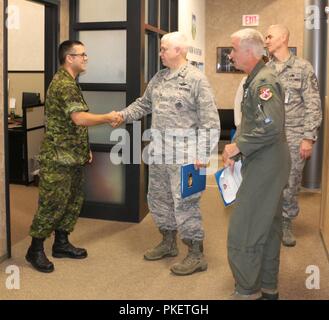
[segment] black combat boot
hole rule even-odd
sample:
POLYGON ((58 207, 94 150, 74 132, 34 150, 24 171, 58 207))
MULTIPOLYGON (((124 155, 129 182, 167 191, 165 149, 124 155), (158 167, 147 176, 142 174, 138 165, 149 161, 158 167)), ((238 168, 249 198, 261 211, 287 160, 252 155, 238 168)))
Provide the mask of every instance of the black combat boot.
POLYGON ((77 248, 72 245, 68 240, 68 232, 59 230, 55 230, 55 240, 52 249, 52 256, 56 258, 68 258, 79 259, 83 259, 87 257, 87 252, 85 249, 81 248, 77 248))
POLYGON ((54 271, 54 267, 53 263, 49 261, 44 251, 44 247, 43 244, 45 240, 45 238, 40 239, 36 238, 35 239, 33 236, 31 245, 28 250, 26 256, 26 260, 31 263, 34 268, 40 272, 49 273, 54 271))
POLYGON ((262 297, 260 300, 279 300, 279 294, 277 290, 275 289, 263 289, 263 288, 261 289, 262 297))

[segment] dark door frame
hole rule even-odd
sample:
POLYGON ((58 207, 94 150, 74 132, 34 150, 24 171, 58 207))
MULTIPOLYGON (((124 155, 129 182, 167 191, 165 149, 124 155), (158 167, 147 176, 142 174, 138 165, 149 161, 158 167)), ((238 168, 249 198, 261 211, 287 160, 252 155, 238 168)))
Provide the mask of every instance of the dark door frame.
MULTIPOLYGON (((44 68, 45 76, 45 93, 58 66, 57 57, 57 51, 59 39, 59 12, 60 0, 47 0, 43 1, 39 0, 30 0, 28 1, 39 3, 45 5, 45 64, 44 68)), ((8 75, 8 31, 6 27, 7 15, 6 10, 8 6, 8 0, 4 0, 3 4, 4 16, 3 26, 4 30, 4 35, 3 39, 4 43, 3 72, 3 76, 4 82, 3 86, 4 98, 4 140, 5 162, 5 187, 6 209, 6 226, 7 248, 7 257, 11 258, 12 254, 11 247, 11 232, 10 209, 9 169, 8 132, 8 126, 7 122, 8 116, 8 95, 7 91, 8 75)))
MULTIPOLYGON (((84 91, 91 91, 126 92, 126 101, 128 105, 141 95, 141 68, 142 54, 140 42, 144 39, 141 35, 142 22, 142 15, 144 11, 143 0, 139 0, 127 1, 127 21, 103 22, 80 22, 77 15, 79 4, 79 0, 70 0, 70 39, 78 39, 80 31, 93 30, 93 31, 104 30, 126 30, 127 34, 127 80, 125 84, 111 83, 82 83, 81 86, 84 91)), ((121 204, 94 202, 85 201, 80 216, 83 217, 130 222, 140 222, 146 215, 148 211, 145 202, 144 191, 141 195, 141 184, 140 165, 129 164, 125 166, 125 202, 121 204)), ((97 144, 91 144, 91 150, 94 152, 109 152, 113 146, 112 144, 105 145, 97 144)), ((133 125, 128 124, 126 128, 131 138, 133 135, 133 125)), ((131 157, 133 157, 133 142, 131 145, 131 157)))
MULTIPOLYGON (((70 38, 78 40, 80 31, 117 30, 126 30, 127 34, 127 55, 126 59, 127 71, 125 84, 107 83, 82 83, 81 86, 84 91, 121 91, 126 92, 126 105, 130 104, 143 93, 143 90, 150 79, 144 79, 144 67, 145 33, 150 32, 154 34, 156 45, 161 35, 171 31, 176 31, 178 24, 178 0, 131 0, 127 1, 127 19, 123 21, 87 22, 81 22, 78 16, 79 0, 70 0, 70 38), (149 24, 145 24, 145 6, 149 4, 149 19, 153 25, 149 24), (160 14, 161 18, 159 20, 159 13, 163 12, 166 14, 160 14)), ((143 162, 140 164, 134 164, 129 164, 125 165, 125 202, 119 205, 110 203, 94 202, 85 201, 80 216, 97 219, 114 220, 129 222, 141 222, 148 212, 146 200, 146 195, 148 183, 148 176, 147 167, 143 162)), ((158 62, 158 45, 153 46, 154 51, 149 51, 150 64, 153 68, 149 78, 157 72, 158 62)), ((91 144, 91 150, 97 152, 111 152, 112 144, 107 145, 91 144)), ((127 124, 126 128, 131 138, 134 133, 132 124, 127 124)), ((148 116, 141 120, 142 128, 142 132, 146 129, 148 116)), ((134 143, 130 143, 131 159, 133 161, 134 147, 134 143)), ((142 143, 142 149, 146 144, 142 143)))
POLYGON ((8 17, 6 10, 8 6, 8 0, 3 0, 3 12, 4 16, 3 23, 3 82, 4 104, 4 115, 3 119, 4 127, 4 145, 5 167, 5 194, 6 226, 7 250, 7 257, 11 259, 11 235, 10 212, 10 201, 9 178, 9 163, 8 140, 8 85, 8 32, 6 24, 8 17))
POLYGON ((44 73, 45 71, 45 98, 47 89, 51 81, 53 76, 57 70, 58 66, 57 51, 59 42, 60 20, 59 16, 59 12, 60 0, 30 0, 28 1, 39 3, 45 6, 45 60, 44 73))

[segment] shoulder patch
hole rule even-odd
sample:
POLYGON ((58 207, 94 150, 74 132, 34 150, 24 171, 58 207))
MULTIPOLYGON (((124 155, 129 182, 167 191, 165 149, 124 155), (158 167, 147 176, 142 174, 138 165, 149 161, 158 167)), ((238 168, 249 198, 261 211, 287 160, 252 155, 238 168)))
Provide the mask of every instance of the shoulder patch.
POLYGON ((260 89, 259 97, 263 100, 266 101, 270 100, 272 98, 273 94, 270 88, 266 87, 264 87, 260 89))

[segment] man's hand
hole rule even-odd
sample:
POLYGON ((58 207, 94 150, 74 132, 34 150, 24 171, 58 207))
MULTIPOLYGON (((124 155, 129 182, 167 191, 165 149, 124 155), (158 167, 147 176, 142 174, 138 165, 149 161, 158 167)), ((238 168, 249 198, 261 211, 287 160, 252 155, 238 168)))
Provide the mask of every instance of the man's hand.
POLYGON ((231 144, 227 144, 224 149, 222 156, 225 167, 230 167, 233 172, 235 160, 230 159, 241 152, 240 151, 235 142, 231 144))
POLYGON ((118 112, 114 111, 108 114, 109 120, 110 125, 114 128, 116 128, 120 126, 124 121, 122 115, 118 112))
POLYGON ((194 165, 195 169, 197 170, 202 168, 206 168, 207 166, 208 165, 201 162, 198 160, 197 159, 194 165))
POLYGON ((307 139, 303 139, 300 146, 300 157, 305 160, 311 157, 313 148, 313 140, 307 139))

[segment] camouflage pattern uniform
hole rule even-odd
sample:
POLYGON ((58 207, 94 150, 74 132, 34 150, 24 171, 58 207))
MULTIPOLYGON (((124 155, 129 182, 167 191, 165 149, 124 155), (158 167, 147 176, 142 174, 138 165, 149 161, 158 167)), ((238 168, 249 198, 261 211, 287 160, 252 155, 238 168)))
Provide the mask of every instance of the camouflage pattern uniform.
POLYGON ((317 79, 312 66, 309 62, 293 55, 291 55, 287 62, 283 66, 282 70, 276 70, 276 59, 271 61, 267 65, 277 71, 278 76, 285 90, 285 128, 292 164, 289 179, 289 183, 287 187, 284 191, 283 208, 283 216, 290 219, 295 218, 299 212, 297 197, 300 188, 305 160, 301 159, 300 154, 300 146, 303 139, 316 140, 317 132, 320 126, 322 119, 321 101, 319 94, 317 79))
POLYGON ((46 108, 46 134, 41 149, 39 158, 40 164, 39 206, 30 230, 30 236, 37 238, 44 238, 50 236, 53 230, 61 230, 69 233, 72 232, 78 218, 83 201, 83 166, 89 159, 89 154, 88 129, 82 126, 78 126, 74 124, 70 117, 71 113, 76 112, 88 111, 88 108, 84 100, 80 89, 75 80, 64 68, 60 68, 54 77, 48 89, 45 108, 46 108))
POLYGON ((244 86, 244 97, 241 105, 242 113, 241 130, 235 141, 242 155, 242 182, 238 192, 235 206, 229 222, 228 239, 228 259, 236 284, 236 289, 239 294, 250 295, 258 292, 261 288, 268 289, 277 289, 282 231, 282 225, 281 210, 283 189, 287 183, 290 166, 289 153, 284 130, 284 94, 280 84, 273 71, 261 60, 248 77, 244 86))
MULTIPOLYGON (((167 129, 191 129, 194 133, 199 129, 215 129, 219 135, 220 126, 218 113, 211 89, 205 76, 196 68, 187 64, 172 74, 169 69, 160 70, 150 81, 143 96, 122 111, 124 120, 130 122, 137 120, 147 114, 152 113, 152 129, 158 130, 161 134, 164 147, 170 145, 170 141, 164 134, 167 129)), ((150 164, 149 171, 148 205, 154 220, 159 229, 172 230, 178 230, 181 238, 199 241, 203 240, 204 234, 202 226, 199 202, 202 193, 198 193, 184 199, 181 198, 180 185, 180 173, 181 165, 174 155, 166 159, 166 163, 160 164, 150 164)), ((209 141, 203 137, 198 137, 198 147, 206 146, 208 152, 218 141, 211 141, 215 144, 211 146, 209 141)), ((165 155, 160 152, 160 156, 165 161, 165 155)), ((187 163, 186 158, 182 163, 187 163)), ((153 150, 154 155, 157 152, 153 150)))

